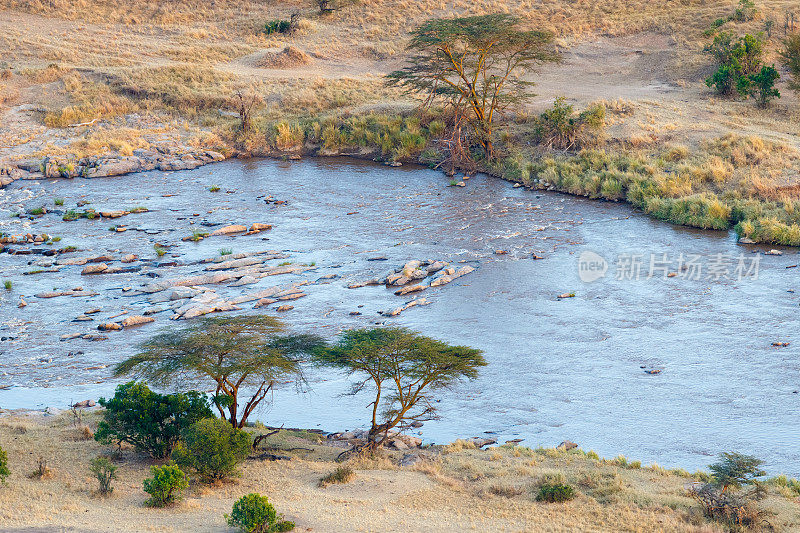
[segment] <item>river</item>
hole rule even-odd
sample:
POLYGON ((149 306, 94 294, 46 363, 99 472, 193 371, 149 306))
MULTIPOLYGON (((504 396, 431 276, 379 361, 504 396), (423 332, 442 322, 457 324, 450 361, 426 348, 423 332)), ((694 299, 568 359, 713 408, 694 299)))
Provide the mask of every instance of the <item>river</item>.
MULTIPOLYGON (((690 469, 706 467, 720 451, 738 451, 763 457, 770 472, 800 476, 800 363, 797 358, 799 255, 787 248, 782 255, 762 255, 768 247, 738 245, 732 235, 671 226, 645 217, 628 206, 512 187, 510 183, 478 174, 461 187, 450 187, 442 173, 415 167, 391 168, 359 161, 338 159, 288 162, 269 160, 230 161, 178 173, 149 172, 112 178, 17 182, 0 193, 0 231, 42 233, 62 237, 54 246, 77 245, 80 256, 134 253, 151 260, 137 273, 80 276, 81 265, 24 276, 33 269, 47 270, 52 257, 0 254, 0 278, 14 283, 0 303, 0 398, 0 409, 41 408, 111 393, 118 382, 110 378, 110 365, 135 352, 135 345, 163 327, 183 325, 160 312, 154 324, 107 334, 108 340, 58 340, 63 334, 88 331, 120 312, 137 313, 149 305, 135 289, 155 279, 198 272, 197 260, 217 255, 222 247, 235 253, 277 249, 316 269, 279 281, 315 280, 334 273, 338 278, 315 285, 281 317, 294 328, 318 331, 331 339, 340 329, 381 324, 405 326, 446 341, 481 348, 489 364, 476 379, 440 393, 440 420, 427 422, 420 430, 424 441, 442 443, 459 437, 492 436, 501 441, 520 437, 527 446, 554 446, 567 438, 608 458, 620 453, 643 462, 690 469), (347 289, 347 283, 379 275, 412 259, 441 259, 475 266, 478 270, 446 286, 423 293, 432 302, 390 318, 377 314, 408 301, 382 286, 347 289), (64 198, 65 210, 81 199, 100 209, 145 206, 150 212, 120 218, 63 222, 56 212, 28 222, 10 218, 9 212, 46 205, 52 210, 54 198, 64 198), (273 230, 257 235, 208 238, 196 243, 180 240, 205 224, 273 223, 273 230), (78 288, 99 293, 90 297, 35 298, 37 292, 78 288), (91 307, 101 309, 94 322, 72 322, 91 307), (588 282, 589 265, 600 269, 605 261, 606 276, 588 282), (156 259, 153 244, 165 244, 168 254, 156 259), (128 225, 128 232, 109 231, 116 224, 128 225), (29 305, 16 307, 21 294, 29 305), (263 201, 270 196, 286 204, 263 201)), ((267 424, 340 430, 366 426, 368 396, 349 396, 346 376, 309 370, 309 391, 279 388, 270 407, 257 414, 267 424)), ((242 288, 219 286, 216 291, 234 293, 242 288)))

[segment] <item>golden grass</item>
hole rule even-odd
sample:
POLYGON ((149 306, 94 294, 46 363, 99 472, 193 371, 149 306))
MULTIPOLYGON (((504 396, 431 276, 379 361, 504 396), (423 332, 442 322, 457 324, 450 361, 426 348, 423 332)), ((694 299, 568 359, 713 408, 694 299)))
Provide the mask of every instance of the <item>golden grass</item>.
MULTIPOLYGON (((658 468, 641 468, 618 459, 602 461, 575 450, 570 452, 507 446, 481 451, 462 442, 424 452, 431 457, 410 467, 397 467, 392 455, 345 463, 356 473, 349 483, 318 487, 319 480, 338 466, 333 460, 342 449, 321 445, 318 437, 283 431, 267 440, 266 445, 293 458, 289 461, 246 461, 239 479, 212 487, 192 483, 184 499, 174 507, 159 509, 146 508, 142 482, 149 474, 150 460, 124 447, 120 454, 91 440, 79 440, 82 430, 73 426, 71 416, 0 419, 0 444, 8 453, 11 475, 0 491, 0 521, 7 527, 62 527, 103 531, 137 530, 143 526, 162 531, 219 531, 224 529, 223 513, 229 512, 234 500, 252 491, 267 495, 278 511, 297 523, 299 530, 330 531, 420 531, 458 531, 520 530, 537 531, 645 531, 722 533, 723 529, 704 520, 686 492, 686 485, 694 480, 685 473, 678 474, 658 468), (89 461, 99 454, 109 454, 119 468, 113 494, 105 498, 95 497, 96 481, 89 471, 89 461), (535 491, 542 482, 570 482, 578 492, 576 499, 563 504, 535 503, 535 491), (43 456, 51 470, 50 479, 34 479, 27 476, 38 467, 38 457, 43 456)), ((800 520, 794 511, 793 490, 775 480, 761 504, 775 514, 769 518, 778 531, 791 531, 800 526, 800 520)), ((97 415, 87 415, 83 421, 91 427, 97 423, 97 415)))

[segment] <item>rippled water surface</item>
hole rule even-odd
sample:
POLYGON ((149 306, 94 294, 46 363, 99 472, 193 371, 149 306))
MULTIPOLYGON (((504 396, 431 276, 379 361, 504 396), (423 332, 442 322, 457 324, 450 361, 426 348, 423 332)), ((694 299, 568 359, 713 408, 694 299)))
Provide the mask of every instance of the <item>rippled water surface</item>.
MULTIPOLYGON (((0 345, 0 408, 64 407, 68 402, 111 392, 110 365, 133 353, 136 344, 162 327, 182 325, 160 312, 155 323, 128 331, 108 333, 108 341, 58 340, 62 334, 88 331, 122 311, 135 315, 151 306, 135 289, 151 281, 202 272, 197 260, 218 255, 220 247, 238 251, 284 250, 293 262, 314 264, 315 270, 298 275, 272 276, 250 287, 215 286, 217 292, 234 295, 271 285, 338 275, 334 282, 314 284, 283 318, 292 325, 332 336, 342 328, 384 324, 404 325, 443 340, 483 348, 489 363, 478 379, 441 393, 440 420, 426 423, 421 434, 428 441, 441 442, 488 433, 502 441, 521 437, 527 445, 553 446, 568 438, 607 457, 622 453, 633 459, 692 469, 707 465, 719 451, 736 450, 765 457, 769 471, 800 475, 800 363, 797 358, 798 304, 798 256, 792 249, 779 256, 760 256, 758 279, 688 279, 684 276, 646 278, 651 254, 699 255, 702 262, 721 253, 752 260, 758 248, 738 245, 729 235, 673 227, 632 212, 627 206, 526 190, 489 177, 472 177, 464 188, 450 187, 439 172, 405 167, 396 169, 347 160, 284 162, 251 160, 228 162, 172 175, 156 172, 105 179, 17 183, 0 193, 2 232, 20 232, 19 221, 9 218, 7 211, 52 204, 55 197, 64 198, 67 207, 84 198, 97 208, 147 207, 151 211, 121 219, 65 222, 53 213, 29 223, 25 231, 62 236, 60 244, 79 246, 78 256, 135 253, 146 260, 138 273, 80 276, 81 266, 63 267, 59 272, 24 275, 52 257, 0 255, 0 277, 14 281, 0 304, 0 334, 11 338, 0 345), (474 265, 478 270, 448 285, 423 293, 432 303, 390 319, 377 314, 410 300, 382 287, 346 288, 347 283, 379 275, 412 259, 442 259, 474 265), (274 230, 258 235, 208 238, 198 243, 182 241, 202 224, 272 222, 274 230), (578 279, 578 256, 590 249, 610 262, 606 277, 589 284, 578 279), (636 253, 644 258, 640 280, 615 280, 615 258, 636 253), (35 293, 79 287, 97 292, 97 296, 36 299, 35 293), (177 266, 157 266, 153 244, 173 245, 160 263, 177 262, 177 266), (89 308, 101 308, 95 322, 72 322, 89 308), (265 204, 264 195, 289 202, 285 205, 265 204), (125 233, 108 231, 111 224, 129 225, 125 233), (773 348, 772 342, 790 342, 789 347, 773 348), (21 293, 29 306, 16 307, 21 293), (574 291, 575 298, 556 298, 574 291), (388 261, 367 261, 381 255, 388 261)), ((267 424, 339 430, 365 426, 368 396, 340 396, 348 390, 346 377, 310 371, 310 391, 278 390, 271 407, 258 415, 267 424)))

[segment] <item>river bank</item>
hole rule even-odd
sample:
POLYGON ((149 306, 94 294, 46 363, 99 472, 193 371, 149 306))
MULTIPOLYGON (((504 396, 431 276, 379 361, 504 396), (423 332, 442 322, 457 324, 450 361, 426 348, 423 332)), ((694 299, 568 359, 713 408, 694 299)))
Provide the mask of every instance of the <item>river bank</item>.
MULTIPOLYGON (((258 452, 241 467, 241 476, 228 483, 206 486, 192 482, 182 502, 164 509, 145 508, 142 481, 149 473, 149 460, 126 447, 112 455, 118 469, 111 496, 102 499, 93 494, 97 482, 89 475, 90 458, 109 451, 84 435, 96 425, 96 416, 87 413, 78 428, 69 416, 0 418, 0 440, 8 454, 11 474, 0 493, 0 520, 4 527, 58 527, 88 531, 138 530, 144 522, 157 531, 227 531, 223 516, 239 496, 252 492, 263 493, 286 519, 294 521, 299 531, 375 531, 475 531, 498 530, 572 531, 599 527, 613 531, 654 530, 669 532, 718 533, 724 529, 703 519, 694 501, 686 495, 686 487, 698 481, 689 474, 617 459, 605 460, 579 450, 533 449, 513 444, 482 451, 462 441, 413 452, 389 452, 376 460, 348 461, 356 476, 348 483, 319 487, 319 480, 338 466, 334 459, 342 449, 328 444, 324 438, 301 432, 281 431, 261 444, 285 459, 274 461, 258 459, 258 452), (534 501, 538 484, 555 480, 574 484, 578 492, 574 500, 556 505, 534 501), (42 458, 50 470, 45 480, 27 476, 42 458)), ((773 513, 767 519, 776 531, 792 531, 798 525, 792 493, 778 480, 766 483, 767 496, 759 505, 773 513)))

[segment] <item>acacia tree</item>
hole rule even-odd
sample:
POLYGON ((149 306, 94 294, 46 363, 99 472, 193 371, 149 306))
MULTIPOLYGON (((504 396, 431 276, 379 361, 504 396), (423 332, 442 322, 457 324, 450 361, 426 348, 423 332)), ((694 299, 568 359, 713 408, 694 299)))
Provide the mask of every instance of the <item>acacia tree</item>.
POLYGON ((284 335, 285 326, 275 318, 261 315, 202 319, 195 325, 183 329, 164 332, 143 343, 138 354, 119 364, 115 369, 116 376, 131 374, 160 384, 172 384, 196 381, 212 381, 216 387, 212 400, 223 419, 227 419, 233 427, 242 428, 253 411, 274 389, 278 381, 292 379, 298 383, 302 381, 299 357, 323 346, 321 337, 308 334, 284 335), (247 399, 242 398, 244 389, 252 392, 247 399))
POLYGON ((512 105, 516 105, 533 96, 529 89, 535 84, 520 75, 541 63, 558 60, 551 33, 541 31, 518 30, 519 18, 506 14, 489 15, 431 20, 414 30, 408 48, 413 53, 407 66, 388 75, 388 85, 401 87, 408 92, 425 94, 429 103, 435 98, 444 98, 455 107, 456 113, 462 112, 467 116, 476 139, 488 157, 493 157, 492 134, 495 115, 512 105))
POLYGON ((487 365, 480 350, 463 346, 451 346, 445 343, 402 328, 373 328, 375 329, 348 330, 342 333, 337 344, 317 353, 318 362, 346 369, 352 374, 366 374, 364 378, 353 385, 352 394, 356 394, 370 384, 375 388, 376 397, 369 405, 372 409, 371 425, 368 436, 368 447, 374 449, 385 441, 389 431, 398 426, 402 429, 412 422, 435 419, 436 411, 432 401, 434 391, 450 386, 461 378, 477 378, 478 368, 487 365))

